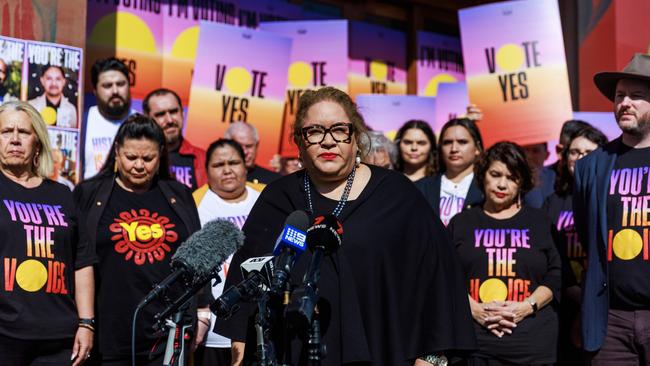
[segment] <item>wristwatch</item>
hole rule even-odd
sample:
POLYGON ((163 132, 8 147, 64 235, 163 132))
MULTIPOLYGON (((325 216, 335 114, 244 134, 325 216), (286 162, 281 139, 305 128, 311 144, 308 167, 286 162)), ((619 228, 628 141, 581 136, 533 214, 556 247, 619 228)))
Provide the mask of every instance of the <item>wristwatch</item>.
POLYGON ((526 299, 526 300, 531 306, 533 310, 533 313, 536 313, 538 310, 538 306, 536 302, 529 298, 526 299))

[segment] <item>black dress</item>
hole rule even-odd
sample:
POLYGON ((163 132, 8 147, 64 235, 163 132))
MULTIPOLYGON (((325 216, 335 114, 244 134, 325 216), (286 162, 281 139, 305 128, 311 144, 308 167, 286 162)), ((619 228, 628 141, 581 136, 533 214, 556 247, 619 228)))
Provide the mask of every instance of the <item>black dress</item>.
MULTIPOLYGON (((399 173, 372 166, 370 180, 358 198, 348 202, 339 217, 344 230, 342 247, 323 263, 319 285, 322 302, 318 304, 323 318, 323 343, 327 345, 328 353, 322 365, 337 365, 353 363, 370 363, 374 365, 411 365, 416 357, 442 351, 450 353, 475 348, 475 340, 465 287, 459 263, 444 228, 422 196, 408 179, 399 173)), ((304 188, 304 171, 299 171, 274 182, 265 189, 251 212, 243 229, 246 236, 244 247, 233 257, 231 268, 237 268, 243 260, 271 252, 287 216, 295 210, 308 210, 304 188)), ((254 310, 252 306, 244 307, 229 320, 216 322, 219 333, 239 341, 246 339, 248 317, 254 310)), ((315 214, 330 214, 338 202, 326 198, 311 188, 315 214)), ((292 274, 292 282, 299 283, 311 257, 306 251, 297 263, 292 274)), ((231 270, 226 281, 225 289, 242 280, 240 270, 231 270)), ((299 360, 300 342, 293 346, 295 364, 304 364, 304 358, 299 360)), ((247 359, 253 358, 254 344, 247 343, 247 359)))

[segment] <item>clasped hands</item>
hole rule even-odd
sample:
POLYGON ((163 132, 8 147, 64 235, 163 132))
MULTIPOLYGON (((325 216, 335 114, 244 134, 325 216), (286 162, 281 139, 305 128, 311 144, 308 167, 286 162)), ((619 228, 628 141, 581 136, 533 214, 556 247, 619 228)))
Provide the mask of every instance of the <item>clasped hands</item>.
POLYGON ((500 338, 505 334, 511 334, 521 320, 533 313, 532 305, 528 302, 502 301, 495 301, 488 303, 482 303, 474 302, 471 307, 472 316, 479 324, 487 329, 493 334, 500 338))

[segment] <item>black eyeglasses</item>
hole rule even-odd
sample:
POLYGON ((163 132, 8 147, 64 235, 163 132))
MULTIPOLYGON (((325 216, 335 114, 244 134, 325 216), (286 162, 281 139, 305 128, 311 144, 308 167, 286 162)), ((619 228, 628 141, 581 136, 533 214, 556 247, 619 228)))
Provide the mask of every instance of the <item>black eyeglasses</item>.
POLYGON ((352 123, 336 123, 328 128, 321 125, 313 125, 301 128, 303 139, 310 144, 319 144, 323 142, 328 133, 331 135, 335 142, 350 143, 351 141, 352 134, 354 130, 352 123))

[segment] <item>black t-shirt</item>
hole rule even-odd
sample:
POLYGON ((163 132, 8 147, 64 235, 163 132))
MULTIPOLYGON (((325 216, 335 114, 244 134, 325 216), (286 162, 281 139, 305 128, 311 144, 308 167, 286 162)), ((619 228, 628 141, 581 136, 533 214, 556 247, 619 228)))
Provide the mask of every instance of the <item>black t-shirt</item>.
POLYGON ((72 338, 76 332, 78 319, 74 296, 74 271, 93 264, 96 258, 85 237, 81 241, 71 191, 61 184, 46 179, 36 188, 26 188, 12 181, 0 172, 0 236, 2 240, 0 247, 0 263, 3 279, 0 294, 0 334, 15 338, 36 340, 72 338))
POLYGON ((574 223, 574 219, 572 203, 572 195, 559 196, 556 192, 553 195, 549 196, 545 202, 543 209, 546 213, 551 221, 553 228, 552 232, 556 246, 563 259, 567 260, 563 265, 563 279, 562 284, 564 288, 575 285, 579 285, 582 281, 582 276, 587 264, 587 257, 583 247, 580 243, 574 223))
MULTIPOLYGON (((550 225, 543 211, 524 206, 519 212, 509 219, 495 219, 485 214, 481 207, 476 207, 456 215, 451 221, 448 227, 465 273, 470 296, 477 302, 506 301, 524 301, 537 287, 542 285, 551 289, 556 299, 559 293, 561 278, 561 261, 550 234, 550 225)), ((499 359, 516 364, 551 363, 556 361, 556 345, 558 333, 558 319, 555 306, 549 305, 521 321, 510 335, 498 338, 476 322, 474 323, 479 349, 476 356, 499 359)))
POLYGON ((280 174, 256 165, 254 167, 248 170, 247 175, 247 180, 250 182, 256 183, 269 184, 282 176, 280 174))
POLYGON ((171 172, 175 177, 177 181, 191 189, 193 191, 197 189, 197 184, 196 175, 194 167, 194 157, 186 155, 182 155, 177 151, 169 152, 170 162, 170 168, 171 172))
POLYGON ((650 208, 650 148, 634 149, 621 144, 620 151, 610 177, 607 202, 607 259, 609 263, 610 303, 610 308, 627 310, 650 309, 650 252, 649 248, 650 208))
MULTIPOLYGON (((115 184, 111 196, 98 224, 97 239, 97 253, 99 257, 97 291, 97 315, 99 347, 103 357, 131 355, 131 328, 133 313, 138 303, 149 293, 153 286, 169 275, 171 258, 180 244, 186 240, 188 233, 182 221, 166 201, 165 197, 158 186, 145 193, 131 193, 115 184)), ((151 303, 140 312, 136 326, 136 352, 141 355, 146 355, 159 337, 153 332, 154 315, 164 309, 165 303, 160 300, 151 303)), ((172 299, 182 292, 181 287, 175 286, 167 294, 172 299)))

